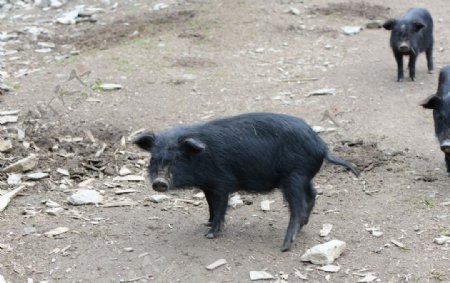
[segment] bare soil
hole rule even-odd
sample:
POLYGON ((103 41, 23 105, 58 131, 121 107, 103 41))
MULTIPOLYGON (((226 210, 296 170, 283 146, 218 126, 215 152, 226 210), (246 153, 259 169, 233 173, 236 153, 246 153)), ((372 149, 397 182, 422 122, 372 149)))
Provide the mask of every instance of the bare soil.
MULTIPOLYGON (((49 172, 49 178, 25 182, 26 187, 0 215, 0 273, 9 282, 25 282, 29 278, 36 282, 248 282, 250 270, 265 270, 275 276, 275 282, 302 282, 299 272, 310 282, 357 282, 371 272, 379 282, 450 282, 450 246, 433 243, 434 239, 442 235, 450 236, 450 189, 443 156, 434 137, 432 113, 419 107, 420 101, 436 91, 439 68, 450 63, 450 7, 445 0, 414 1, 414 5, 428 8, 435 20, 435 74, 427 74, 425 55, 420 55, 417 64, 416 82, 396 82, 396 65, 388 43, 389 33, 381 29, 364 29, 355 36, 342 35, 340 27, 358 25, 364 27, 369 21, 401 16, 412 5, 410 1, 303 1, 213 0, 171 1, 165 10, 151 11, 157 1, 121 1, 116 9, 107 8, 96 23, 84 22, 70 27, 40 21, 48 31, 39 40, 57 43, 53 53, 35 53, 36 43, 20 32, 18 42, 8 46, 19 50, 18 61, 0 57, 11 76, 6 81, 15 90, 0 94, 0 110, 21 109, 19 123, 1 125, 0 136, 13 141, 13 150, 0 154, 0 169, 32 153, 38 154, 39 164, 32 172, 49 172), (113 182, 124 165, 135 175, 145 176, 149 156, 132 145, 129 138, 132 133, 143 128, 158 131, 183 123, 197 122, 250 111, 280 112, 302 117, 311 125, 337 128, 321 135, 335 154, 352 162, 363 172, 359 180, 341 168, 326 164, 314 180, 319 194, 310 223, 303 228, 289 252, 282 253, 280 249, 288 221, 288 209, 279 191, 265 195, 241 194, 246 205, 228 210, 225 227, 220 236, 211 240, 204 237, 208 207, 205 200, 193 200, 196 189, 171 191, 169 201, 152 203, 146 198, 154 193, 147 182, 113 182), (347 242, 347 250, 334 262, 342 268, 338 273, 328 273, 299 259, 306 249, 331 239, 338 239, 347 242), (69 206, 66 198, 78 189, 78 184, 92 178, 89 187, 102 193, 104 205, 69 206), (45 213, 47 199, 59 203, 65 210, 56 216, 45 213), (69 232, 53 237, 46 237, 43 233, 58 227, 69 227, 69 232), (100 91, 100 83, 120 83, 124 88, 114 91, 100 91), (336 88, 334 95, 307 96, 310 92, 324 88, 336 88), (227 259, 226 265, 210 272, 204 267, 221 258, 227 259), (318 235, 324 223, 333 223, 332 233, 324 239, 318 235), (260 211, 260 202, 267 199, 274 201, 269 212, 260 211), (385 234, 376 238, 366 229, 377 226, 385 234), (107 207, 111 202, 134 202, 132 206, 107 207), (136 189, 134 193, 119 195, 117 189, 136 189), (72 56, 55 61, 55 56, 72 52, 72 56), (58 168, 67 169, 71 176, 66 177, 57 172, 58 168), (300 10, 299 16, 290 13, 291 6, 300 10), (26 132, 22 140, 18 135, 18 128, 26 132), (399 248, 391 240, 403 243, 399 248)), ((32 25, 39 19, 52 19, 62 11, 36 9, 11 11, 11 18, 0 21, 0 31, 14 31, 32 25), (16 21, 13 14, 28 16, 16 21)), ((0 173, 0 195, 12 189, 7 183, 8 174, 0 173)), ((102 5, 94 1, 70 1, 62 10, 69 10, 79 3, 102 5)))

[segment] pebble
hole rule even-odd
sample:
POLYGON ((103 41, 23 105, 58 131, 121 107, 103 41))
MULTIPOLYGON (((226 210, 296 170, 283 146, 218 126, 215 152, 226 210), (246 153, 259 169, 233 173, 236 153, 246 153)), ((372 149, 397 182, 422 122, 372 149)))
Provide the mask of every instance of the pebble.
POLYGON ((21 183, 22 176, 23 175, 19 173, 17 174, 10 174, 8 177, 7 181, 8 185, 12 186, 17 185, 21 183))
POLYGON ((201 200, 205 198, 205 196, 204 192, 200 192, 198 193, 194 195, 193 194, 193 199, 201 200))
POLYGON ((12 147, 12 142, 9 140, 0 140, 0 152, 7 152, 12 149, 13 145, 12 147))
POLYGON ((66 176, 70 176, 70 174, 68 170, 61 168, 57 168, 56 172, 57 172, 62 175, 66 176))
POLYGON ((119 171, 119 175, 121 176, 130 175, 132 173, 130 169, 129 169, 125 166, 123 166, 119 171))
POLYGON ((123 87, 122 85, 113 83, 103 83, 98 86, 101 90, 102 90, 106 91, 122 89, 123 87))
POLYGON ((342 32, 346 35, 354 35, 360 33, 360 31, 363 29, 359 26, 345 26, 341 28, 342 32))
POLYGON ((48 173, 38 172, 36 173, 30 173, 25 175, 24 178, 26 180, 39 180, 45 178, 46 178, 50 175, 48 173))
POLYGON ((206 265, 206 269, 211 270, 213 270, 221 266, 226 264, 228 262, 224 259, 219 259, 207 266, 206 265))
POLYGON ((7 283, 7 282, 4 277, 0 274, 0 283, 7 283))
POLYGON ((64 211, 65 210, 61 207, 55 207, 47 209, 46 208, 45 212, 50 215, 56 216, 60 214, 60 213, 64 211))
POLYGON ((265 200, 261 201, 261 205, 260 203, 261 209, 263 211, 270 211, 270 207, 271 201, 267 200, 265 200))
POLYGON ((294 15, 300 15, 300 10, 294 7, 290 7, 289 9, 289 13, 293 14, 294 15))
POLYGON ((230 199, 229 197, 228 206, 233 208, 237 208, 244 205, 244 204, 239 194, 234 194, 230 199))
POLYGON ((128 252, 132 252, 135 250, 131 247, 126 247, 122 249, 125 251, 128 252))
POLYGON ((44 235, 48 237, 52 237, 55 236, 60 235, 69 231, 70 229, 67 227, 59 227, 57 228, 56 228, 44 233, 44 235))
POLYGON ((152 195, 149 197, 147 199, 152 202, 157 203, 161 203, 161 202, 169 200, 170 198, 169 196, 161 194, 156 194, 158 195, 152 195))
POLYGON ((324 266, 318 267, 318 269, 326 272, 335 273, 340 271, 341 267, 342 266, 332 265, 326 265, 324 266))
POLYGON ((399 241, 392 239, 391 238, 391 242, 395 245, 400 248, 404 248, 405 246, 404 244, 399 241))
POLYGON ((94 190, 89 190, 81 189, 83 190, 79 190, 75 193, 67 198, 68 203, 74 205, 95 204, 101 203, 103 201, 103 197, 100 194, 100 193, 94 190))
POLYGON ((250 279, 251 281, 262 280, 274 279, 274 277, 269 273, 265 271, 250 271, 250 279))
POLYGON ((333 225, 328 223, 326 223, 322 225, 322 229, 320 230, 319 234, 321 237, 325 237, 329 235, 332 229, 333 225))
POLYGON ((337 259, 346 248, 346 243, 342 241, 338 240, 331 240, 331 241, 321 244, 314 246, 306 251, 300 258, 303 261, 309 261, 314 264, 320 265, 333 263, 335 259, 337 259))
POLYGON ((439 244, 437 245, 442 245, 448 243, 450 243, 450 237, 446 236, 441 236, 439 237, 434 239, 434 243, 439 244))

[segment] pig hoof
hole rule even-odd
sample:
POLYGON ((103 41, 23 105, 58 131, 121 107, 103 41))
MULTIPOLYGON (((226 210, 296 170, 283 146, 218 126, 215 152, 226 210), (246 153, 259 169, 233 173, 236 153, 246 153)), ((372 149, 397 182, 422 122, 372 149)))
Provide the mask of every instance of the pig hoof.
POLYGON ((207 221, 209 222, 204 223, 205 226, 210 227, 212 226, 212 221, 207 221))
POLYGON ((282 248, 281 249, 282 252, 285 252, 289 250, 290 248, 290 244, 283 244, 282 248))
POLYGON ((433 74, 435 72, 433 70, 429 70, 428 73, 429 74, 433 74))
POLYGON ((213 239, 215 237, 214 233, 211 233, 209 232, 204 236, 209 239, 213 239))
POLYGON ((397 82, 402 82, 403 80, 403 78, 399 78, 398 80, 397 78, 397 82))
POLYGON ((410 78, 410 81, 414 82, 415 80, 415 78, 410 78))

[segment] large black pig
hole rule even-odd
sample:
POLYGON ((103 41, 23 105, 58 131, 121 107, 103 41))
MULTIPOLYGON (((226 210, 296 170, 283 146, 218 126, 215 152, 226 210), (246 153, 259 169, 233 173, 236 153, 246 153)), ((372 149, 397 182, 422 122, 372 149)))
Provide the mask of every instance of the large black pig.
POLYGON ((448 173, 450 177, 450 65, 441 69, 439 76, 439 81, 438 86, 437 93, 427 98, 422 104, 423 107, 429 109, 433 109, 433 115, 436 135, 440 143, 440 148, 445 154, 445 160, 448 173))
POLYGON ((330 162, 350 169, 356 175, 360 174, 350 163, 331 155, 324 141, 301 119, 288 115, 269 113, 250 113, 214 120, 206 123, 175 127, 159 134, 147 133, 141 134, 133 142, 151 154, 151 161, 148 169, 153 189, 162 192, 174 188, 197 187, 204 191, 209 208, 209 222, 211 226, 205 237, 214 238, 223 224, 230 193, 240 190, 256 192, 267 192, 277 188, 281 189, 290 209, 290 220, 282 248, 282 252, 288 250, 300 228, 307 223, 315 202, 316 192, 311 183, 312 179, 320 169, 324 159, 330 162))
POLYGON ((433 21, 431 15, 426 9, 420 8, 411 8, 405 15, 398 19, 391 19, 386 21, 383 25, 384 28, 391 31, 390 43, 398 66, 398 81, 402 81, 404 77, 403 68, 403 56, 409 56, 409 61, 408 66, 410 80, 415 81, 415 66, 417 58, 420 53, 425 51, 427 60, 427 64, 429 73, 433 72, 433 60, 432 56, 434 40, 433 37, 433 21))

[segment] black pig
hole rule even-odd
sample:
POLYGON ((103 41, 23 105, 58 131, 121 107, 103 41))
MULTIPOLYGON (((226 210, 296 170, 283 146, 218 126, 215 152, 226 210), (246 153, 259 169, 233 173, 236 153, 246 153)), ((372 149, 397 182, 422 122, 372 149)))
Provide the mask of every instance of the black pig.
POLYGON ((409 61, 408 66, 410 80, 415 81, 415 66, 417 58, 420 53, 425 51, 427 60, 428 71, 430 74, 433 70, 433 61, 432 54, 434 41, 433 36, 433 21, 431 15, 426 9, 418 8, 412 8, 402 17, 398 19, 391 19, 386 21, 382 26, 387 30, 391 30, 390 44, 394 54, 398 67, 398 81, 402 81, 404 77, 403 68, 403 56, 409 56, 409 61))
POLYGON ((230 193, 240 190, 259 192, 267 192, 277 188, 281 189, 290 209, 290 220, 281 251, 287 251, 300 228, 307 223, 315 202, 316 192, 311 183, 312 179, 320 169, 324 159, 332 163, 346 167, 358 176, 359 172, 348 162, 332 156, 323 140, 301 119, 288 115, 269 113, 250 113, 213 120, 207 123, 176 127, 156 135, 152 133, 143 133, 133 142, 145 150, 151 152, 151 161, 148 169, 153 189, 162 192, 173 188, 198 187, 204 192, 209 206, 209 222, 211 226, 205 237, 214 238, 223 224, 230 193))
POLYGON ((441 69, 439 76, 439 81, 438 86, 437 93, 427 98, 422 104, 423 107, 429 109, 433 109, 433 115, 436 135, 440 143, 440 148, 445 154, 445 160, 448 173, 450 177, 450 65, 441 69))

